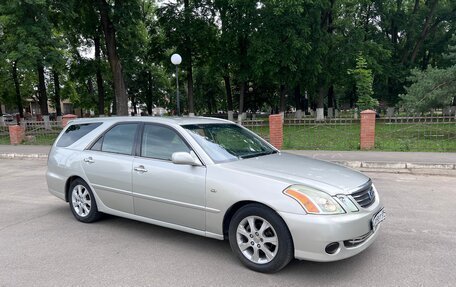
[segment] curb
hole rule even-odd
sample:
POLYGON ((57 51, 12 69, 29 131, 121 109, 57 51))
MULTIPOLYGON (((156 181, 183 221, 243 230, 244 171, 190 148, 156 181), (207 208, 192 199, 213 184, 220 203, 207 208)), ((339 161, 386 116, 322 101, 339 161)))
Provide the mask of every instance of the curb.
POLYGON ((360 169, 360 168, 365 169, 394 169, 392 170, 403 169, 415 170, 424 169, 433 169, 456 170, 456 164, 448 163, 419 163, 397 162, 383 162, 361 161, 343 161, 337 160, 331 161, 329 162, 340 164, 351 168, 360 169))
MULTIPOLYGON (((456 164, 450 163, 420 163, 398 162, 363 161, 355 161, 333 160, 327 160, 327 161, 363 171, 371 171, 401 173, 433 174, 437 174, 437 171, 446 171, 452 173, 453 170, 456 174, 456 164)), ((47 159, 48 155, 46 154, 35 154, 13 153, 0 153, 0 159, 47 159)))
POLYGON ((0 155, 0 159, 47 159, 49 155, 45 154, 31 154, 5 153, 1 153, 0 155))

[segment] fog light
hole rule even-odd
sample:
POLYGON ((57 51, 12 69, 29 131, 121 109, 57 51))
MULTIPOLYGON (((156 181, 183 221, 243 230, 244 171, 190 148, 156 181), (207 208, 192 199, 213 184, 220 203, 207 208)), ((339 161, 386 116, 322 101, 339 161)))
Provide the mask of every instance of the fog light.
POLYGON ((337 242, 333 242, 329 244, 328 244, 325 249, 326 253, 330 254, 334 254, 338 251, 339 247, 339 243, 337 242))

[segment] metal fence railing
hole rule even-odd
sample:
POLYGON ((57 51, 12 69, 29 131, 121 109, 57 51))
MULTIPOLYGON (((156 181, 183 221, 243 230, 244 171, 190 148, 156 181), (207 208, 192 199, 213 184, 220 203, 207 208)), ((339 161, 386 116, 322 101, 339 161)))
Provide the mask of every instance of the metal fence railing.
MULTIPOLYGON (((381 117, 376 119, 375 150, 382 151, 421 151, 444 152, 456 152, 456 118, 448 116, 428 116, 414 117, 402 116, 398 117, 381 117)), ((359 150, 360 132, 360 120, 352 118, 334 118, 317 121, 313 118, 305 118, 299 119, 285 118, 283 129, 283 149, 329 150, 359 150)), ((244 121, 243 125, 264 138, 269 139, 269 132, 268 121, 260 120, 244 121)))
MULTIPOLYGON (((399 116, 395 117, 381 117, 376 119, 375 150, 386 151, 422 151, 445 152, 456 152, 456 118, 452 116, 424 116, 418 117, 399 116)), ((285 118, 283 129, 283 149, 328 150, 359 150, 360 130, 360 120, 352 118, 334 118, 317 121, 313 118, 307 117, 301 119, 285 118)), ((46 126, 43 121, 25 121, 20 124, 25 128, 25 137, 24 144, 32 144, 51 145, 62 129, 61 122, 52 121, 46 126)), ((262 119, 244 120, 241 124, 269 141, 269 120, 261 118, 262 119)), ((0 144, 10 144, 8 126, 0 126, 0 144)))
POLYGON ((4 125, 6 126, 0 126, 0 144, 10 144, 9 134, 9 130, 8 125, 4 125))
POLYGON ((260 136, 268 141, 269 141, 269 122, 266 120, 245 120, 241 122, 243 126, 249 129, 260 136))
POLYGON ((46 124, 44 121, 24 121, 21 125, 25 127, 25 139, 24 144, 33 144, 48 145, 52 144, 62 129, 61 121, 51 121, 46 124))
POLYGON ((313 118, 304 118, 302 119, 285 119, 283 128, 284 132, 284 139, 283 148, 288 149, 328 150, 355 150, 359 148, 359 137, 360 127, 359 120, 351 118, 328 118, 319 122, 313 118))
POLYGON ((410 117, 404 116, 402 117, 392 117, 377 119, 376 126, 376 141, 375 148, 379 150, 392 151, 426 151, 449 152, 456 152, 456 118, 452 116, 442 116, 410 117))
MULTIPOLYGON (((313 118, 305 118, 299 119, 285 118, 283 129, 283 149, 333 150, 351 150, 359 148, 359 120, 351 118, 334 118, 321 121, 317 121, 313 118)), ((269 140, 269 122, 264 120, 247 120, 242 122, 243 125, 267 140, 269 140)))

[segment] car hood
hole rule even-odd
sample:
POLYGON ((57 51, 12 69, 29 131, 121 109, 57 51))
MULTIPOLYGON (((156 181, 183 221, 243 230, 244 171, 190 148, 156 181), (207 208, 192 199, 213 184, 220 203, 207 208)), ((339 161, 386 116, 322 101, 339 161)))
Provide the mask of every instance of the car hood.
POLYGON ((301 184, 321 190, 333 195, 350 193, 370 180, 368 177, 357 171, 335 164, 302 156, 285 153, 279 153, 270 155, 247 159, 240 160, 223 164, 223 167, 237 171, 268 178, 274 180, 282 181, 287 186, 294 184, 301 184))

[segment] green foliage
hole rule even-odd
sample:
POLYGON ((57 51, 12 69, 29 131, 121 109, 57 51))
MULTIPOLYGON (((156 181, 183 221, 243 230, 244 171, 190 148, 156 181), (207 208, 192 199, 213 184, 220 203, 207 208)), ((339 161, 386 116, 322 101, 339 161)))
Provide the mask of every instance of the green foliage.
MULTIPOLYGON (((131 100, 150 109, 159 105, 172 109, 174 104, 174 69, 168 58, 175 51, 184 57, 180 68, 182 79, 189 78, 189 71, 193 71, 195 111, 202 113, 226 108, 226 93, 223 80, 230 79, 235 110, 238 105, 243 83, 252 83, 252 91, 246 91, 244 98, 246 111, 269 110, 280 103, 281 86, 287 95, 287 105, 296 106, 293 95, 294 88, 299 85, 302 93, 307 95, 312 107, 330 106, 329 87, 334 93, 334 102, 352 106, 356 103, 360 109, 373 108, 378 104, 373 95, 384 105, 395 105, 400 99, 407 108, 422 111, 447 105, 452 101, 455 39, 456 23, 454 16, 456 1, 444 1, 292 0, 247 1, 243 0, 191 0, 163 1, 145 0, 117 1, 109 0, 109 14, 116 32, 116 49, 120 58, 128 94, 131 100)), ((16 64, 22 100, 35 98, 37 82, 36 68, 38 63, 44 64, 49 98, 53 98, 52 71, 59 71, 63 98, 69 98, 74 104, 87 110, 96 110, 98 99, 97 74, 102 76, 107 108, 113 99, 113 79, 108 65, 105 39, 101 29, 97 1, 89 0, 10 0, 0 0, 0 101, 12 109, 17 103, 11 67, 16 64), (99 38, 101 46, 100 60, 93 59, 94 41, 99 38)), ((182 106, 186 106, 188 82, 181 86, 182 106)))
POLYGON ((370 109, 374 109, 379 105, 378 100, 374 99, 372 96, 374 92, 372 88, 373 82, 372 70, 368 69, 366 60, 360 53, 356 60, 356 69, 348 69, 348 74, 352 75, 355 81, 356 89, 356 94, 358 98, 356 104, 360 112, 361 111, 370 109))
POLYGON ((412 112, 426 112, 435 108, 442 108, 450 105, 454 99, 456 92, 456 64, 450 67, 445 69, 430 67, 424 71, 416 69, 412 70, 411 75, 408 79, 412 84, 406 88, 406 94, 401 94, 400 97, 404 108, 412 112))

